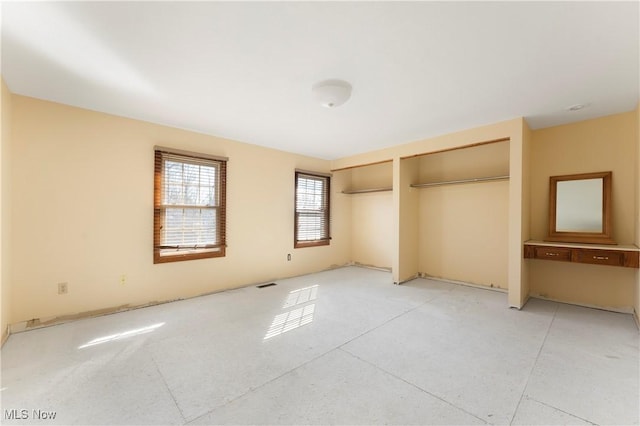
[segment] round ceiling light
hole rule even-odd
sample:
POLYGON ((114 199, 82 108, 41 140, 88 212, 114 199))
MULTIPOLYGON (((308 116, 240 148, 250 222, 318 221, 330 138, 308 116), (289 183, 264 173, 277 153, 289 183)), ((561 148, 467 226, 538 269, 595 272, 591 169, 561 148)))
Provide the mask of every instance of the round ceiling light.
POLYGON ((573 112, 581 110, 589 106, 589 104, 584 104, 580 103, 582 104, 575 104, 565 108, 566 111, 573 112))
POLYGON ((352 87, 348 82, 341 80, 331 79, 322 81, 312 86, 312 91, 317 101, 323 106, 329 108, 333 108, 342 105, 350 98, 352 87))

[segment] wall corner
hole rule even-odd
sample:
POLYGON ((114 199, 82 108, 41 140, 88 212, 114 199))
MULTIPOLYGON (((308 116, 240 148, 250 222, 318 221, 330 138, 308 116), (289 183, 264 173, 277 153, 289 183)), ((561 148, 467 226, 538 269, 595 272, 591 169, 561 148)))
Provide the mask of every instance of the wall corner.
POLYGON ((0 77, 0 140, 0 255, 0 308, 2 343, 3 345, 9 335, 9 325, 12 318, 11 305, 11 261, 10 257, 11 231, 11 146, 12 95, 1 75, 0 77))

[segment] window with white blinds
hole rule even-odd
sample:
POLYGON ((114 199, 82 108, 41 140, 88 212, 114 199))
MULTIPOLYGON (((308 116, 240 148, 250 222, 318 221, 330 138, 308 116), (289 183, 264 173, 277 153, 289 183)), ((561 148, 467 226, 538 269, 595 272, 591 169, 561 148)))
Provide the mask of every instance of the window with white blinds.
POLYGON ((159 263, 224 256, 225 252, 226 193, 226 159, 180 151, 156 148, 155 155, 154 226, 154 263, 159 263))
POLYGON ((329 198, 330 177, 328 176, 296 171, 295 176, 295 212, 294 247, 296 248, 323 245, 328 245, 330 241, 330 202, 329 198))

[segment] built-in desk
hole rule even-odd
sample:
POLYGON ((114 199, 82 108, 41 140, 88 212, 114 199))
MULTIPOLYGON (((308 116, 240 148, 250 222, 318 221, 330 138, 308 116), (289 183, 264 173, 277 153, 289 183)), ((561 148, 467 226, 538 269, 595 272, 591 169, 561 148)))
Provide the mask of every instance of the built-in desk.
POLYGON ((529 240, 524 243, 524 258, 592 264, 636 268, 640 268, 640 248, 634 245, 607 245, 563 243, 529 240))

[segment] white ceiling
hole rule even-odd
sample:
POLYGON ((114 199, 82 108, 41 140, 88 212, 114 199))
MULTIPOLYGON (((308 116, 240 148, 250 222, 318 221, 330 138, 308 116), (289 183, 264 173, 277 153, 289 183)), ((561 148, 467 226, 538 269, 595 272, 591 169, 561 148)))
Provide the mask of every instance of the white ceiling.
POLYGON ((274 2, 142 2, 2 3, 2 76, 14 93, 191 130, 326 159, 332 159, 522 116, 534 129, 632 110, 639 101, 639 2, 627 2, 495 2, 274 2), (353 86, 352 98, 339 108, 327 109, 315 103, 311 91, 312 84, 328 78, 347 79, 353 86), (579 102, 590 106, 580 111, 568 112, 564 108, 579 102))

